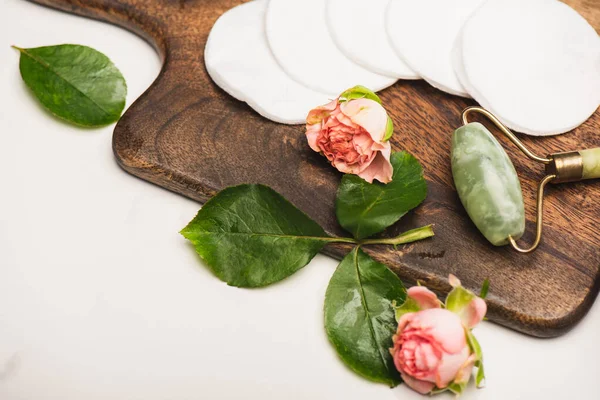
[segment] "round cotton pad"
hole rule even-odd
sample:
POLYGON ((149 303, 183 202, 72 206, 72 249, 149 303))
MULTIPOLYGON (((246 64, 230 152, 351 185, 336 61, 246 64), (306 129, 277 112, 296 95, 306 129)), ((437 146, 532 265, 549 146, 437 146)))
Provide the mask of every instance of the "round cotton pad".
POLYGON ((593 28, 579 14, 563 3, 555 0, 490 0, 477 10, 465 25, 456 44, 454 60, 459 77, 469 92, 481 105, 497 115, 504 124, 517 131, 537 136, 559 134, 570 130, 581 124, 594 113, 600 103, 600 38, 593 28))
POLYGON ((286 73, 299 82, 318 91, 340 93, 349 88, 359 85, 364 86, 374 91, 378 91, 392 85, 396 79, 371 72, 361 67, 350 60, 337 48, 327 28, 325 13, 326 0, 270 0, 267 11, 266 22, 266 30, 269 43, 275 57, 286 73))
POLYGON ((474 10, 482 4, 483 0, 391 0, 388 9, 386 23, 387 32, 393 47, 401 58, 418 74, 433 86, 448 93, 465 97, 469 95, 456 76, 452 65, 451 56, 455 39, 464 23, 474 10))
POLYGON ((390 0, 327 0, 327 21, 330 32, 339 49, 349 58, 356 63, 373 72, 400 79, 419 79, 420 77, 413 71, 397 56, 390 43, 385 28, 385 14, 390 0))
POLYGON ((239 100, 246 102, 261 115, 276 122, 291 124, 304 124, 308 112, 316 106, 326 103, 336 96, 317 92, 301 85, 286 75, 274 58, 268 46, 264 29, 264 19, 266 8, 266 0, 256 0, 236 7, 228 11, 219 18, 210 32, 205 51, 205 61, 208 72, 215 83, 228 93, 239 100))

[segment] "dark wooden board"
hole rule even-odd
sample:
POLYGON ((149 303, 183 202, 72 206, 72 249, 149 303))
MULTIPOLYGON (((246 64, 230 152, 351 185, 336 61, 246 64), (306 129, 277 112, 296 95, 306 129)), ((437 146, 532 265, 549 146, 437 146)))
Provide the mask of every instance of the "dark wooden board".
MULTIPOLYGON (((203 55, 204 45, 212 25, 222 13, 243 1, 236 0, 34 0, 41 4, 120 25, 146 38, 162 56, 164 66, 157 80, 127 111, 115 128, 113 144, 117 161, 127 172, 203 203, 223 187, 243 183, 264 183, 277 190, 334 234, 343 234, 334 217, 334 197, 341 175, 307 147, 303 127, 279 125, 261 117, 244 104, 230 97, 211 82, 204 67, 203 55)), ((402 81, 380 93, 395 122, 394 150, 409 150, 422 162, 429 185, 429 196, 425 203, 389 231, 388 236, 424 224, 435 223, 436 238, 395 250, 385 247, 367 249, 372 256, 391 267, 408 285, 418 280, 442 294, 450 289, 447 279, 449 272, 457 275, 467 287, 478 289, 485 278, 490 278, 489 318, 497 323, 535 336, 550 337, 565 333, 587 313, 598 293, 600 278, 600 233, 596 225, 600 217, 600 184, 596 181, 551 187, 548 194, 544 239, 538 251, 530 255, 520 255, 508 248, 494 248, 480 235, 464 211, 453 187, 449 159, 451 133, 460 123, 460 111, 474 102, 440 92, 423 82, 402 81)), ((559 137, 538 139, 521 137, 539 154, 600 146, 600 110, 591 119, 573 132, 559 137)), ((530 242, 533 235, 535 184, 544 175, 541 167, 530 162, 504 139, 500 138, 514 161, 522 182, 528 218, 528 228, 524 241, 530 242)), ((568 0, 596 29, 600 29, 600 3, 596 0, 568 0)), ((340 259, 349 249, 343 246, 330 246, 325 253, 340 259)))

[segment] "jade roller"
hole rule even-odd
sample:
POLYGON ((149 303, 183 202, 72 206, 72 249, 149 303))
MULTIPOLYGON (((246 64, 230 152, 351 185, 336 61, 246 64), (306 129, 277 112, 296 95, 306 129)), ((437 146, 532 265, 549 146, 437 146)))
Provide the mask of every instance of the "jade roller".
POLYGON ((451 157, 452 171, 456 189, 463 205, 472 221, 489 242, 496 246, 510 245, 519 253, 532 253, 539 245, 542 237, 543 219, 543 200, 545 186, 550 183, 572 182, 589 179, 600 178, 600 148, 551 154, 544 158, 536 155, 526 148, 520 140, 490 112, 480 107, 468 107, 462 114, 463 125, 453 133, 451 157), (525 220, 524 203, 520 183, 513 164, 502 146, 485 126, 477 122, 469 122, 469 116, 473 113, 482 114, 504 133, 527 157, 545 165, 546 175, 539 184, 537 198, 536 238, 532 246, 526 249, 522 248, 515 242, 522 237, 525 230, 525 220))

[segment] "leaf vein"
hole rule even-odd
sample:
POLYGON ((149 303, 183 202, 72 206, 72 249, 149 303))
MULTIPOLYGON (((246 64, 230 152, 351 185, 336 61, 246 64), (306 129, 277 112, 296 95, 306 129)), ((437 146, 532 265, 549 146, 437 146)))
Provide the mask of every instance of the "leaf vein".
MULTIPOLYGON (((376 204, 381 198, 384 194, 384 190, 383 192, 382 190, 372 203, 361 212, 360 216, 362 221, 366 215, 367 214, 371 211, 376 204)), ((360 237, 359 233, 361 226, 360 222, 357 227, 356 234, 357 237, 360 237)))
POLYGON ((79 88, 58 72, 52 68, 52 66, 42 59, 27 51, 27 49, 18 49, 23 53, 34 61, 41 65, 54 74, 73 88, 78 92, 84 97, 91 101, 96 107, 108 116, 112 113, 99 104, 92 98, 85 93, 79 88))
POLYGON ((201 233, 209 234, 231 235, 249 236, 270 237, 280 239, 303 239, 310 240, 333 241, 339 241, 341 238, 321 237, 309 236, 293 235, 279 234, 265 233, 243 232, 230 232, 224 231, 218 232, 208 231, 204 231, 201 233))
POLYGON ((354 264, 356 271, 359 287, 360 289, 361 301, 367 317, 367 322, 372 337, 383 365, 389 373, 389 368, 384 355, 381 349, 378 345, 378 339, 374 329, 371 317, 363 287, 361 276, 358 263, 358 252, 359 248, 357 247, 354 254, 354 264))

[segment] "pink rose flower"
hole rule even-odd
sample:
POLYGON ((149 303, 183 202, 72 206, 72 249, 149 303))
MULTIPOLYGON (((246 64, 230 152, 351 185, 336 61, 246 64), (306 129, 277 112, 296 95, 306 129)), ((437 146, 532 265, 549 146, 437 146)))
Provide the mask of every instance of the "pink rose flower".
POLYGON ((376 101, 366 98, 361 98, 342 102, 337 99, 326 105, 318 107, 310 112, 307 117, 306 134, 310 147, 315 151, 323 154, 339 172, 357 175, 370 183, 375 179, 383 183, 388 183, 392 180, 393 168, 390 162, 391 148, 390 143, 385 139, 388 120, 388 115, 384 108, 376 101))
MULTIPOLYGON (((487 305, 484 300, 479 297, 475 297, 470 301, 469 301, 465 307, 462 307, 458 313, 459 316, 464 325, 469 329, 473 329, 482 320, 485 315, 487 311, 487 305)), ((451 274, 449 277, 449 282, 453 288, 462 289, 461 283, 459 279, 455 276, 451 274)))
POLYGON ((477 358, 470 348, 467 340, 466 331, 477 325, 483 318, 487 310, 484 300, 475 296, 460 310, 465 310, 459 314, 443 308, 435 294, 424 287, 416 286, 408 290, 408 300, 421 311, 404 313, 399 319, 397 333, 393 338, 394 347, 390 350, 396 367, 407 385, 421 394, 426 394, 435 389, 442 390, 448 387, 451 383, 466 384, 469 380, 477 358))

